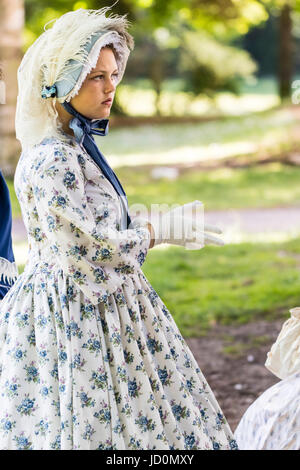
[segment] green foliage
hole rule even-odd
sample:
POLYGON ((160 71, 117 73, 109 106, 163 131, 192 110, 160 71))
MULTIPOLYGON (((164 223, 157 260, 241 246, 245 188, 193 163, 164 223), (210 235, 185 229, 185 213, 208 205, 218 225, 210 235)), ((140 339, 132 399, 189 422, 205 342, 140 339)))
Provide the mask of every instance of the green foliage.
POLYGON ((236 93, 238 92, 241 78, 249 78, 256 70, 256 65, 248 53, 231 46, 222 44, 204 32, 192 31, 187 31, 183 33, 182 40, 183 44, 180 59, 179 67, 184 73, 186 80, 184 91, 191 91, 196 94, 203 93, 209 95, 216 91, 225 90, 236 93))
POLYGON ((131 4, 138 8, 142 7, 147 11, 147 15, 140 15, 147 20, 148 24, 159 26, 165 26, 167 22, 174 23, 178 20, 184 21, 196 29, 206 31, 215 36, 223 39, 227 39, 234 36, 247 33, 252 26, 260 23, 268 18, 267 10, 260 0, 246 0, 242 1, 230 0, 170 0, 166 1, 150 0, 132 0, 131 4))
MULTIPOLYGON (((132 23, 131 32, 136 40, 136 50, 133 55, 132 67, 128 67, 129 76, 146 76, 151 78, 153 87, 157 94, 156 113, 160 114, 159 99, 163 82, 167 76, 178 74, 178 54, 172 52, 182 50, 182 69, 187 79, 185 89, 196 94, 203 92, 209 94, 219 90, 227 90, 237 93, 240 78, 251 75, 255 70, 254 63, 247 54, 225 44, 235 34, 245 34, 250 26, 258 24, 267 18, 266 10, 258 0, 248 0, 244 2, 236 2, 232 0, 198 0, 170 0, 163 2, 152 0, 121 0, 106 14, 128 14, 128 18, 132 23), (183 27, 191 32, 184 40, 181 33, 183 27), (221 38, 219 43, 216 38, 221 38)), ((45 25, 50 21, 46 27, 51 27, 51 22, 67 11, 79 8, 100 8, 99 2, 92 0, 72 2, 68 0, 56 0, 50 4, 44 0, 26 0, 26 25, 24 33, 24 52, 41 33, 45 25)), ((114 106, 115 113, 125 114, 119 103, 114 106)))
MULTIPOLYGON (((112 5, 114 3, 100 2, 96 0, 74 1, 70 0, 55 0, 50 3, 46 0, 25 0, 25 8, 26 22, 24 34, 24 52, 44 30, 44 25, 48 22, 57 19, 63 14, 69 11, 75 10, 79 8, 92 9, 98 9, 103 7, 112 5)), ((135 12, 137 0, 119 0, 119 1, 108 14, 128 14, 128 18, 132 20, 136 18, 135 12)), ((51 22, 46 28, 51 27, 51 22)))

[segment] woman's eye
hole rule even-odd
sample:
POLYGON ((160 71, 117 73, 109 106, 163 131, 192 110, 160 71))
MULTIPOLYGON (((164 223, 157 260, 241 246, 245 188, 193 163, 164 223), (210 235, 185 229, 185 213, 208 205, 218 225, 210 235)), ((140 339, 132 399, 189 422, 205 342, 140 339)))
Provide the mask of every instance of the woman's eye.
MULTIPOLYGON (((103 78, 105 76, 103 75, 100 75, 93 77, 93 79, 103 78)), ((117 79, 118 75, 119 74, 113 74, 112 76, 116 77, 117 79)))

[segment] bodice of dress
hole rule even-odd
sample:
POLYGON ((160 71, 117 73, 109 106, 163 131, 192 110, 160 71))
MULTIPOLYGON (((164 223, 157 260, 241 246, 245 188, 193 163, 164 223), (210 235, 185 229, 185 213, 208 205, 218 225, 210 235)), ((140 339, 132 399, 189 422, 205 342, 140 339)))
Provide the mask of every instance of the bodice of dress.
POLYGON ((137 272, 145 259, 150 241, 149 231, 144 226, 126 230, 127 219, 124 204, 112 185, 86 151, 72 138, 66 143, 53 137, 42 142, 20 156, 15 175, 14 184, 17 197, 19 201, 25 226, 27 231, 29 244, 28 261, 25 267, 27 271, 38 263, 45 262, 64 269, 80 286, 93 303, 101 301, 102 297, 114 291, 122 282, 126 281, 126 276, 137 272))

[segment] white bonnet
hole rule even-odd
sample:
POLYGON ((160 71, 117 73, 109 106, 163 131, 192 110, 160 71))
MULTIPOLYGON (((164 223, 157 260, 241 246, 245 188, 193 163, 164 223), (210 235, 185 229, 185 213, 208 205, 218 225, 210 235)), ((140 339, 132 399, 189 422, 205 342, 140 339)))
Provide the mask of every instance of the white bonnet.
POLYGON ((113 15, 106 17, 104 13, 112 7, 105 7, 98 10, 80 9, 66 13, 56 20, 51 28, 45 30, 27 50, 18 69, 18 93, 15 125, 17 138, 21 143, 23 149, 37 144, 46 137, 57 136, 63 140, 68 138, 58 130, 61 126, 55 106, 56 99, 60 102, 69 101, 77 94, 88 73, 94 68, 97 62, 101 48, 112 43, 116 54, 116 61, 118 65, 118 76, 116 81, 117 85, 122 79, 130 52, 134 47, 134 39, 126 30, 130 23, 125 16, 113 15), (44 99, 41 95, 42 87, 51 86, 56 83, 63 83, 67 93, 63 96, 44 99), (76 82, 69 82, 76 69, 81 72, 76 74, 76 82), (93 43, 92 47, 87 50, 86 43, 93 43))

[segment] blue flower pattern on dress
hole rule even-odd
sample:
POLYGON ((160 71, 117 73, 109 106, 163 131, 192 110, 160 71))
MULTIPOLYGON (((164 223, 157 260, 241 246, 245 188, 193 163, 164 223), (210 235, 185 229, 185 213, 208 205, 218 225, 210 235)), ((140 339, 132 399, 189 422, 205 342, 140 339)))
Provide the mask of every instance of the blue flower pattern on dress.
POLYGON ((150 242, 150 233, 144 226, 120 231, 122 208, 117 193, 88 154, 72 138, 67 144, 55 138, 49 138, 32 148, 29 153, 22 153, 15 174, 15 187, 28 234, 29 245, 28 260, 23 271, 0 305, 0 449, 41 450, 48 449, 109 450, 236 449, 232 433, 212 392, 166 306, 150 284, 141 268, 146 258, 150 242))

